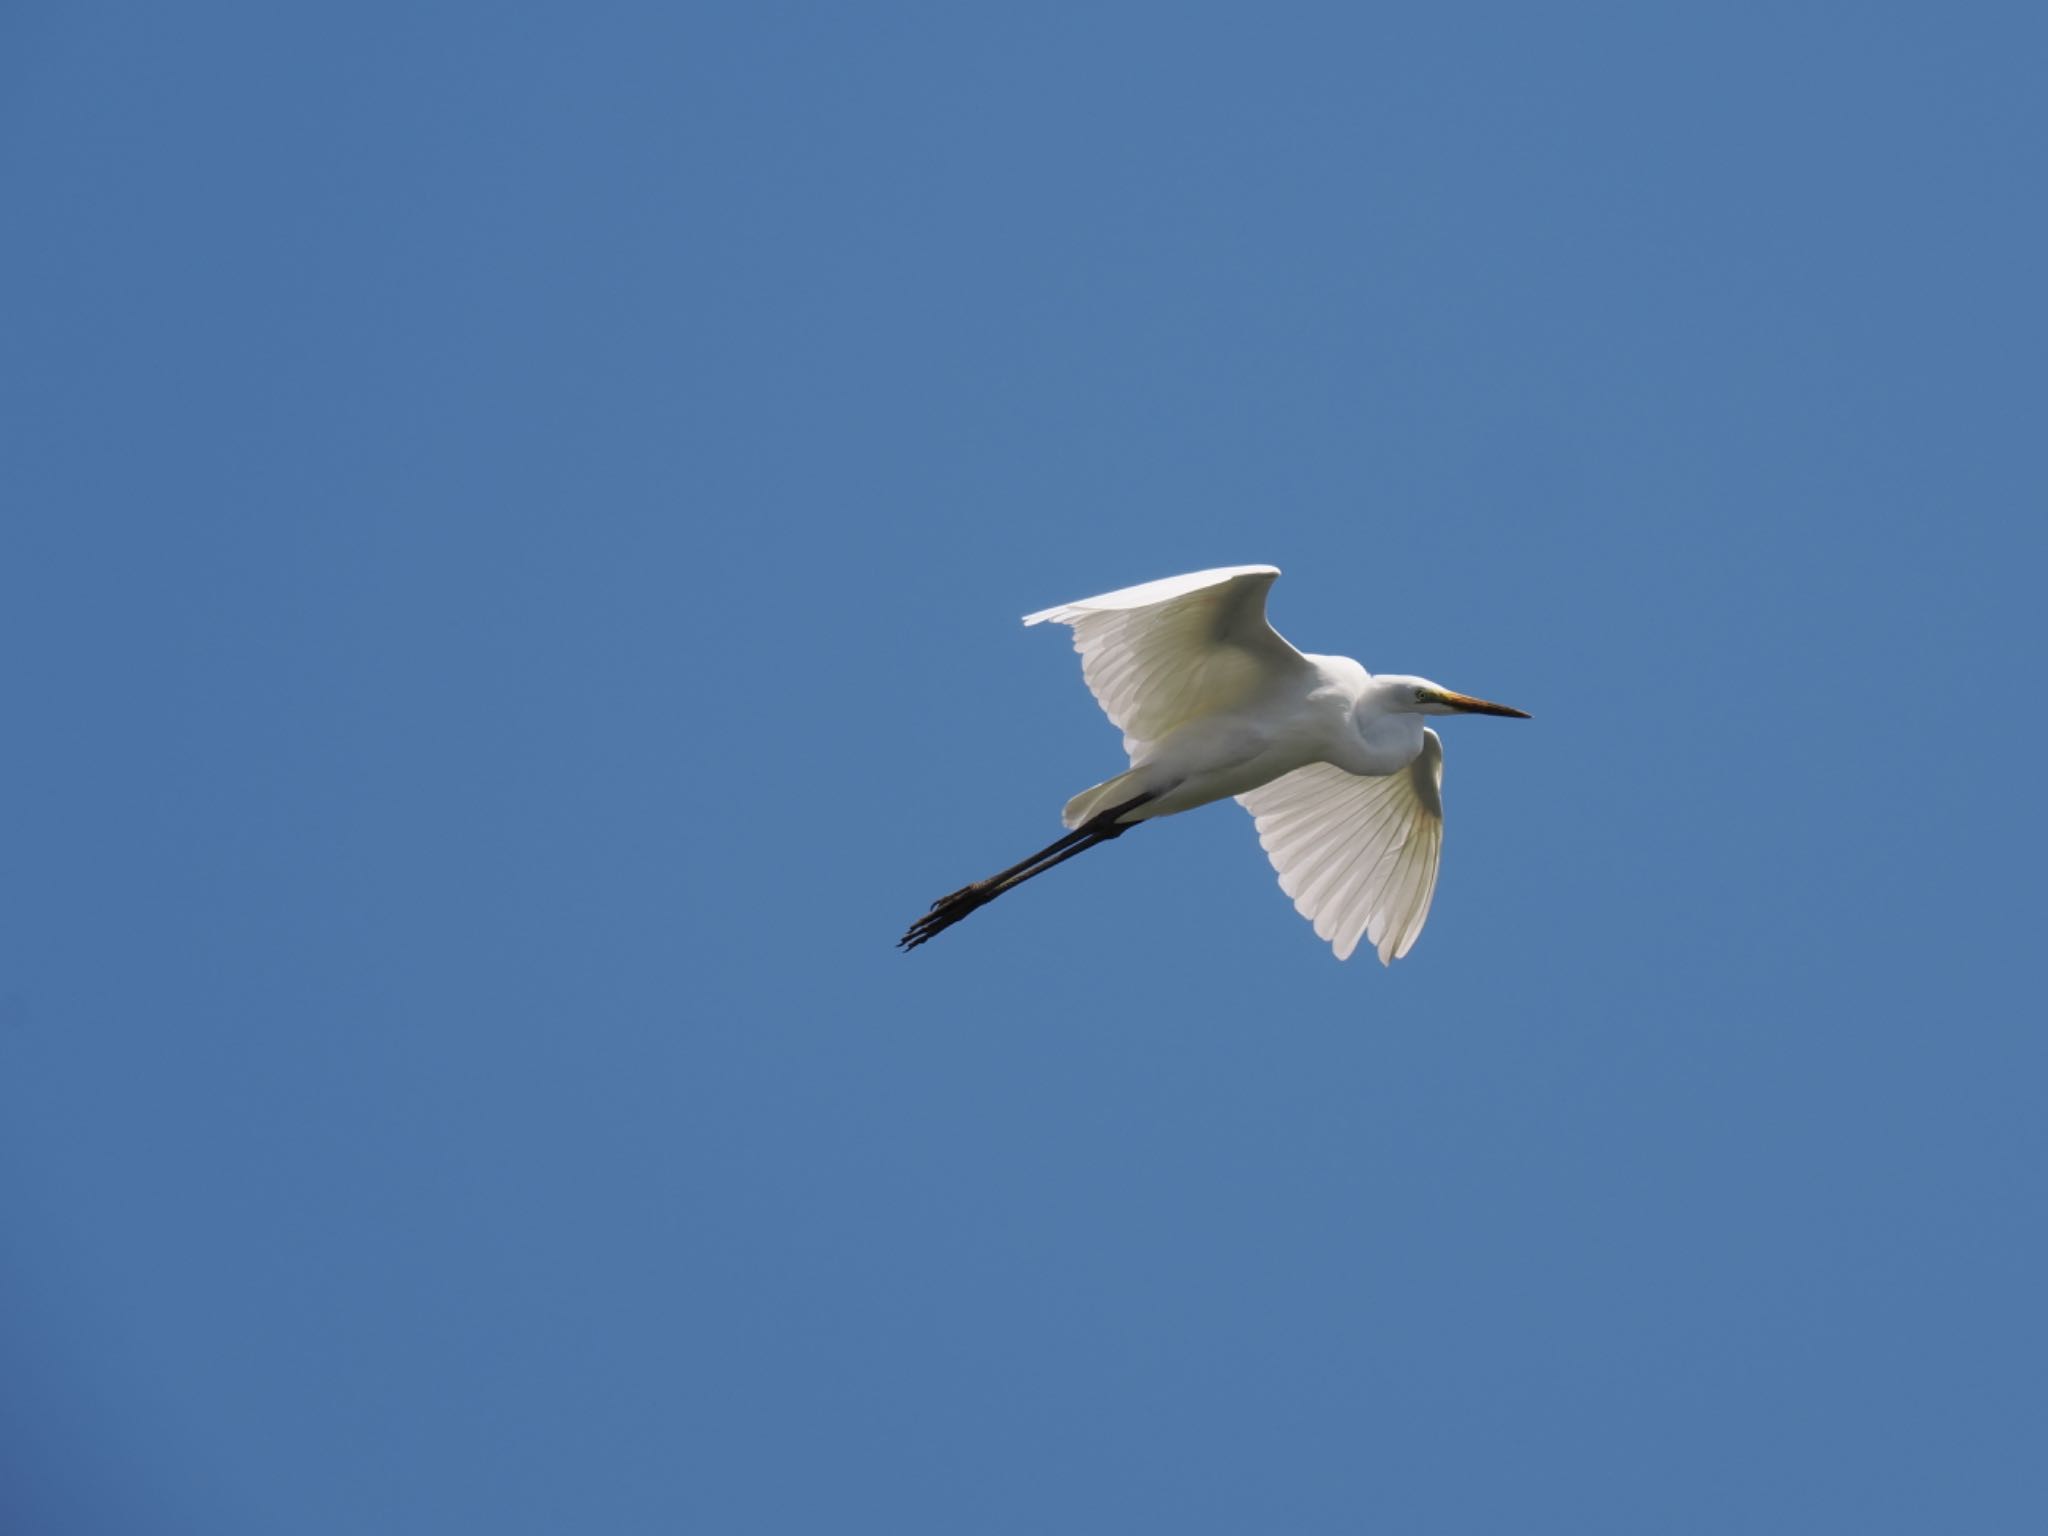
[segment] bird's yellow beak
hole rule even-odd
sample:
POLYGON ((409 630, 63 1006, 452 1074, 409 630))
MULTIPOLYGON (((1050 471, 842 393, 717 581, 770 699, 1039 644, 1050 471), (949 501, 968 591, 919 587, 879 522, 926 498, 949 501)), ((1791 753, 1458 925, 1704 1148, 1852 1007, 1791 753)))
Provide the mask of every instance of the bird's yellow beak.
POLYGON ((1509 706, 1442 689, 1437 696, 1440 702, 1460 712, 1475 713, 1517 718, 1532 718, 1525 712, 1509 706))

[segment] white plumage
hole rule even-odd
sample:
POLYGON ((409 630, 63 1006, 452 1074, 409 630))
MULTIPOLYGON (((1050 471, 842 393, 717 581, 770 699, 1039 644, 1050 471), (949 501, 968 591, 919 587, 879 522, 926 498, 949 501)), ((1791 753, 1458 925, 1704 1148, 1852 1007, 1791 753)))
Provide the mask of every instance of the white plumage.
POLYGON ((1265 595, 1280 572, 1271 566, 1241 566, 1172 577, 1027 615, 1026 627, 1048 622, 1071 626, 1088 685, 1112 722, 1126 733, 1126 752, 1167 736, 1175 726, 1253 697, 1272 677, 1303 665, 1304 658, 1272 629, 1265 616, 1265 595))
POLYGON ((1349 958, 1363 935, 1386 963, 1406 955, 1423 928, 1433 897, 1442 845, 1442 747, 1436 732, 1424 729, 1424 749, 1406 769, 1381 777, 1357 776, 1325 763, 1308 764, 1236 799, 1253 815, 1259 837, 1284 891, 1341 960, 1349 958))
POLYGON ((914 948, 1012 887, 1142 822, 1233 796, 1252 813, 1262 845, 1294 905, 1343 960, 1366 938, 1386 963, 1407 953, 1421 932, 1433 898, 1442 844, 1442 745, 1422 717, 1459 712, 1525 717, 1521 711, 1461 694, 1413 676, 1374 676, 1350 658, 1303 654, 1278 635, 1265 617, 1266 596, 1279 572, 1272 566, 1237 566, 1171 577, 1033 613, 1024 622, 1069 625, 1092 693, 1124 736, 1130 769, 1072 798, 1064 813, 1069 835, 1014 867, 943 898, 902 939, 914 948))

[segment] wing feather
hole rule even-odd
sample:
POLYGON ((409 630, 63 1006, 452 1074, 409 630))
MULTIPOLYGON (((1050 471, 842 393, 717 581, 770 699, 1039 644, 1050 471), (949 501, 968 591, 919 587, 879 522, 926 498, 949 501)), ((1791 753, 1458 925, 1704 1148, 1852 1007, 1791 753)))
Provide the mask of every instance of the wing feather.
POLYGON ((1030 614, 1025 625, 1053 622, 1071 626, 1089 688, 1112 722, 1124 732, 1126 751, 1162 738, 1181 724, 1237 705, 1283 674, 1309 665, 1299 652, 1273 630, 1265 615, 1266 594, 1280 571, 1270 566, 1240 566, 1171 577, 1030 614))
POLYGON ((1405 771, 1382 777, 1361 777, 1321 762, 1301 768, 1237 799, 1254 817, 1260 840, 1285 892, 1342 960, 1350 957, 1362 937, 1371 940, 1384 964, 1407 954, 1422 931, 1433 899, 1442 846, 1442 746, 1435 731, 1424 731, 1424 749, 1405 771))

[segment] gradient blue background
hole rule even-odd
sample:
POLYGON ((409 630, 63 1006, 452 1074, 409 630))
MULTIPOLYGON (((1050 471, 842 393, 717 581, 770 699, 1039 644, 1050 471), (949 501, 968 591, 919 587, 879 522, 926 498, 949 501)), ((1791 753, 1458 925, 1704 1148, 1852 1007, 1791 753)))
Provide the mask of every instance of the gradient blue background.
POLYGON ((2048 1528, 2041 734, 2048 25, 2038 7, 601 5, 159 6, 84 4, 14 10, 0 29, 5 846, 0 911, 0 1521, 8 1532, 2030 1532, 2048 1528), (890 945, 927 900, 1048 840, 1064 797, 1121 765, 1060 635, 1016 626, 1025 610, 1180 570, 1272 560, 1277 624, 1296 642, 1514 702, 1535 720, 1449 722, 1446 868, 1428 934, 1406 962, 1336 964, 1278 892, 1241 812, 1219 805, 1092 854, 907 959, 890 945))

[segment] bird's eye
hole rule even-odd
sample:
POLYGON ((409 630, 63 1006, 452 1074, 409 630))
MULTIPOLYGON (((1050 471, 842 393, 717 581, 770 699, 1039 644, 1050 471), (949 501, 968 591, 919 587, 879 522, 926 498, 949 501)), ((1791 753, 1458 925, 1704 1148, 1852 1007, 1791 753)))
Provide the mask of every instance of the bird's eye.
POLYGON ((1427 690, 1418 687, 1414 691, 1414 700, 1419 703, 1424 702, 1428 702, 1428 695, 1427 690))

